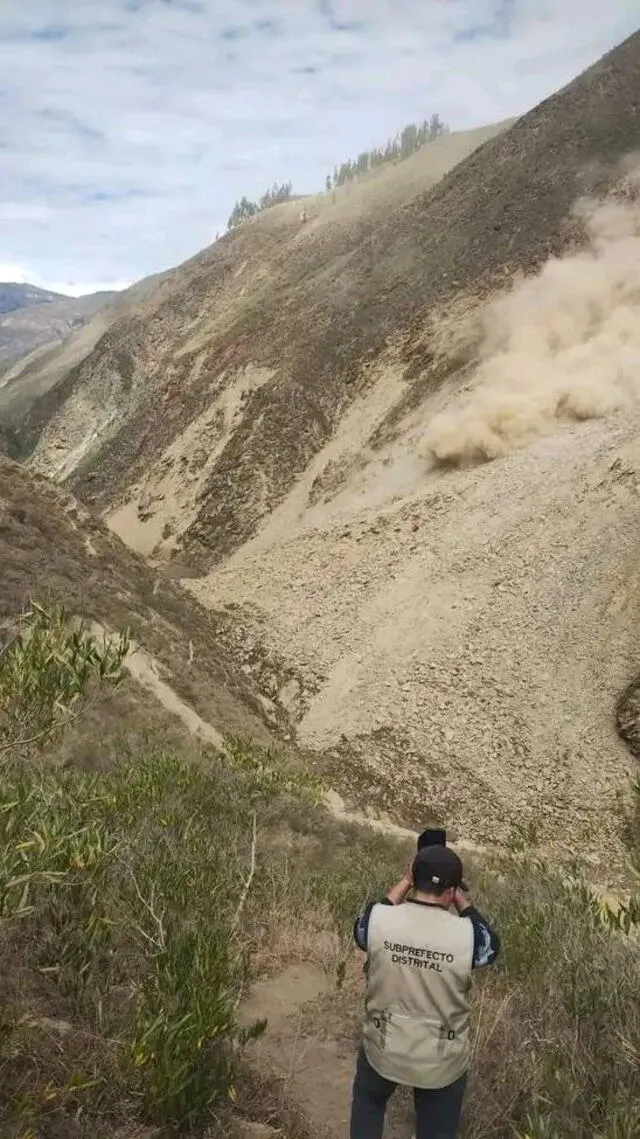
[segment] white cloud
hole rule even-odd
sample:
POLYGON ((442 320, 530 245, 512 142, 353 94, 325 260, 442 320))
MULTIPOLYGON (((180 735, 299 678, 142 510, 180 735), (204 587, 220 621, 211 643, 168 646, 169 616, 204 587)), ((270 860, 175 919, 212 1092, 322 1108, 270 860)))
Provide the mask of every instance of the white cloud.
POLYGON ((105 281, 95 280, 78 282, 52 279, 49 277, 43 278, 35 267, 6 261, 0 261, 0 282, 4 282, 20 284, 28 284, 68 296, 80 296, 99 291, 118 291, 126 288, 133 282, 130 280, 117 279, 105 281))
POLYGON ((131 280, 178 262, 212 240, 239 195, 259 195, 271 181, 292 179, 300 193, 320 188, 335 163, 385 139, 407 121, 437 113, 460 130, 522 112, 568 81, 637 25, 636 0, 430 0, 224 0, 56 0, 37 0, 0 12, 0 254, 33 282, 62 282, 67 291, 85 291, 102 282, 131 280))

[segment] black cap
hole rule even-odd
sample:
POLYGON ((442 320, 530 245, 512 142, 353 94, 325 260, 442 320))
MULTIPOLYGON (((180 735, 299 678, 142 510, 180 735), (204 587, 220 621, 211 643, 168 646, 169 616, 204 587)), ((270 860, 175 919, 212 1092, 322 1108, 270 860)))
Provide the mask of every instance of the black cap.
POLYGON ((423 847, 433 845, 440 845, 445 846, 447 841, 446 834, 446 829, 442 828, 426 828, 419 836, 417 842, 417 850, 420 851, 423 847))
POLYGON ((413 865, 414 885, 417 890, 428 890, 430 886, 443 887, 453 887, 468 890, 467 886, 463 879, 463 866, 461 860, 455 852, 448 847, 438 844, 422 846, 414 860, 413 865))

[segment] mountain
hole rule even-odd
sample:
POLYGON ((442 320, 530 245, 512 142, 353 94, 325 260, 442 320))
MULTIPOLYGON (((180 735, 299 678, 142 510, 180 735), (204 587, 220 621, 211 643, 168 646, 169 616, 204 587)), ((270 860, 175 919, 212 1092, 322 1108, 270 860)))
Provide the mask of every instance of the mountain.
POLYGON ((27 284, 19 283, 0 282, 0 314, 4 315, 26 307, 59 301, 65 299, 62 295, 27 284))
MULTIPOLYGON (((67 298, 63 306, 51 305, 48 309, 35 308, 24 314, 28 324, 31 319, 43 321, 43 332, 49 333, 55 325, 56 315, 62 313, 62 323, 58 328, 58 337, 41 343, 0 369, 0 446, 9 454, 18 453, 14 425, 24 422, 30 408, 50 391, 88 355, 113 322, 120 318, 159 286, 166 274, 158 274, 145 279, 121 293, 100 293, 73 301, 71 309, 66 305, 74 299, 67 298), (68 328, 70 312, 75 312, 73 328, 68 328), (6 439, 12 440, 9 450, 6 439)), ((28 330, 29 343, 34 343, 34 327, 28 330)), ((15 313, 15 323, 23 314, 15 313)))
POLYGON ((223 641, 248 663, 267 648, 292 671, 276 696, 293 720, 298 746, 322 758, 339 790, 416 825, 432 809, 483 843, 529 823, 569 849, 615 839, 620 829, 618 799, 635 768, 613 725, 616 700, 638 671, 637 437, 640 424, 632 394, 637 343, 638 181, 633 159, 640 142, 639 33, 516 122, 440 140, 397 166, 304 204, 285 203, 240 226, 137 298, 122 298, 120 315, 66 369, 30 371, 34 394, 28 407, 0 406, 15 451, 34 469, 66 482, 163 575, 182 578, 204 607, 228 613, 223 641))
POLYGON ((36 349, 63 341, 86 324, 93 314, 110 302, 115 294, 108 292, 101 292, 77 298, 68 297, 25 284, 0 283, 0 375, 11 363, 36 349))
MULTIPOLYGON (((303 227, 300 221, 300 202, 292 201, 264 212, 255 221, 242 225, 197 257, 174 270, 143 281, 118 296, 115 305, 101 311, 91 325, 54 353, 28 358, 12 369, 0 390, 0 423, 20 424, 24 450, 28 450, 71 390, 86 392, 77 423, 70 403, 66 403, 64 432, 74 456, 77 447, 93 449, 105 432, 111 437, 141 409, 155 385, 152 374, 162 369, 195 338, 226 353, 235 315, 241 323, 247 315, 250 332, 253 308, 260 309, 270 273, 282 274, 281 290, 311 284, 323 263, 357 248, 362 234, 374 228, 386 214, 441 178, 452 166, 508 124, 498 124, 492 127, 450 135, 429 145, 403 163, 380 170, 328 194, 304 201, 309 220, 303 227), (131 370, 135 359, 141 371, 131 370)), ((170 363, 171 371, 182 371, 183 365, 170 363)), ((55 443, 56 462, 62 452, 55 443)))

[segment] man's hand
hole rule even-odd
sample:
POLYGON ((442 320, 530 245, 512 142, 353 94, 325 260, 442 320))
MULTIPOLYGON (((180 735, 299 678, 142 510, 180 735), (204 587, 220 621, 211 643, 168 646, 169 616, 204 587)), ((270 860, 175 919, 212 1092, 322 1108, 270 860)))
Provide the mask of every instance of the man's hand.
POLYGON ((453 897, 453 904, 458 913, 461 913, 471 905, 469 898, 464 893, 457 888, 453 897))
POLYGON ((388 891, 386 897, 390 901, 395 905, 400 904, 405 900, 408 893, 413 887, 413 872, 412 874, 413 859, 409 864, 402 879, 388 891))

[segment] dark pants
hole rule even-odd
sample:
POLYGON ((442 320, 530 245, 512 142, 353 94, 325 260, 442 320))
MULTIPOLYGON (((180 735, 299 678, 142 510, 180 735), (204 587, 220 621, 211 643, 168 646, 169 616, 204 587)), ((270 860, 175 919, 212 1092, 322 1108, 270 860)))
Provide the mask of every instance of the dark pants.
MULTIPOLYGON (((352 1139, 382 1139, 387 1102, 398 1086, 380 1075, 371 1067, 361 1047, 358 1057, 353 1093, 350 1135, 352 1139)), ((456 1139, 467 1078, 466 1074, 452 1084, 440 1089, 414 1089, 414 1100, 416 1116, 416 1139, 456 1139)))

